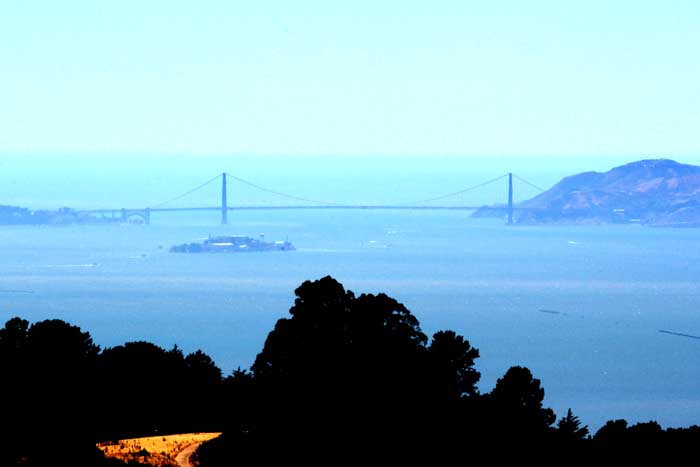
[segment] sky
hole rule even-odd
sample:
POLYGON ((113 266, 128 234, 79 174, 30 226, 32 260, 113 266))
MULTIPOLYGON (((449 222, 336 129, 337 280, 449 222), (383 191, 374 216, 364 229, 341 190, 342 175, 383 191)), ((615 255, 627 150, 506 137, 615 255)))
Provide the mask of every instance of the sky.
POLYGON ((365 1, 168 1, 27 0, 0 4, 0 156, 34 154, 62 157, 79 154, 95 158, 235 155, 404 156, 508 157, 549 156, 560 158, 668 157, 700 164, 700 59, 700 3, 693 1, 542 1, 365 1))

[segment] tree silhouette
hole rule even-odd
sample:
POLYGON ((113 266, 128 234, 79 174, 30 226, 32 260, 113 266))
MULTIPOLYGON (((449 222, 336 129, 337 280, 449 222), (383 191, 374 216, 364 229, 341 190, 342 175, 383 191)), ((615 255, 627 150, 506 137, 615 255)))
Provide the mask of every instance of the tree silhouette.
POLYGON ((480 373, 474 369, 474 362, 479 356, 479 351, 471 346, 469 341, 458 335, 453 331, 440 331, 434 334, 429 349, 430 357, 436 380, 440 382, 441 388, 445 390, 445 395, 450 399, 457 399, 463 397, 476 395, 478 391, 476 385, 480 377, 480 373))
POLYGON ((41 426, 31 427, 35 435, 31 438, 34 442, 35 461, 39 463, 59 462, 74 458, 77 465, 90 463, 94 455, 94 436, 91 428, 95 421, 96 413, 85 402, 96 395, 95 374, 97 359, 100 349, 93 341, 89 333, 83 331, 78 327, 55 319, 38 322, 31 325, 27 333, 26 360, 27 369, 31 371, 28 381, 33 388, 41 388, 41 398, 32 398, 30 405, 33 419, 42 421, 41 426))
POLYGON ((595 455, 599 458, 605 458, 620 463, 634 464, 661 463, 665 465, 672 465, 681 464, 683 460, 694 454, 694 449, 688 449, 700 440, 700 431, 691 429, 665 432, 658 423, 654 421, 639 423, 629 426, 625 420, 610 420, 593 436, 595 455), (678 443, 679 439, 685 442, 678 443))
POLYGON ((12 465, 21 455, 26 454, 29 448, 28 444, 29 424, 23 416, 27 402, 27 393, 30 388, 27 382, 26 352, 25 352, 29 322, 16 317, 6 321, 4 328, 0 330, 0 385, 2 383, 3 403, 0 409, 0 465, 12 465))
MULTIPOLYGON (((220 449, 226 439, 236 442, 256 443, 279 446, 275 451, 267 450, 266 456, 278 451, 304 461, 334 452, 369 453, 373 448, 379 452, 396 451, 396 445, 412 446, 414 450, 423 445, 429 430, 442 431, 442 417, 453 417, 459 400, 477 394, 476 385, 480 374, 472 367, 479 354, 465 339, 450 331, 436 333, 430 346, 416 319, 404 305, 384 294, 363 294, 357 297, 329 275, 316 281, 307 281, 295 290, 296 298, 289 317, 278 320, 251 368, 254 389, 250 405, 255 407, 247 421, 237 423, 237 427, 246 426, 247 433, 229 431, 219 443, 220 449)), ((246 374, 238 374, 235 379, 239 389, 248 385, 246 374)))
POLYGON ((511 410, 515 417, 534 422, 533 425, 543 429, 549 428, 554 422, 556 418, 552 410, 548 408, 544 408, 542 404, 544 397, 544 390, 540 385, 540 380, 534 377, 528 368, 513 365, 502 378, 498 379, 496 385, 491 394, 494 401, 511 410))
POLYGON ((613 443, 622 438, 627 431, 628 425, 627 421, 623 419, 618 419, 616 420, 609 420, 598 430, 594 436, 594 440, 600 444, 604 444, 613 443))
POLYGON ((22 458, 31 465, 73 465, 78 466, 101 465, 101 453, 96 449, 93 429, 95 421, 95 411, 86 402, 96 397, 95 371, 99 347, 94 344, 90 335, 79 328, 60 320, 47 320, 28 325, 27 321, 13 317, 0 332, 0 363, 3 376, 3 392, 9 403, 4 406, 2 413, 3 442, 7 442, 7 446, 0 446, 0 459, 3 465, 12 465, 22 458))
POLYGON ((223 380, 221 371, 210 357, 200 350, 198 350, 184 357, 184 371, 178 382, 183 398, 187 403, 180 408, 180 415, 186 417, 188 426, 199 431, 221 431, 221 414, 222 384, 223 380))
POLYGON ((543 407, 544 391, 540 384, 540 380, 534 377, 528 368, 513 365, 502 378, 498 379, 494 388, 487 399, 488 405, 487 419, 482 421, 488 426, 489 438, 500 439, 505 443, 519 446, 523 449, 535 451, 545 442, 551 433, 551 426, 557 418, 551 409, 543 407))
POLYGON ((268 336, 263 348, 251 368, 257 381, 281 395, 314 400, 339 399, 360 400, 373 393, 389 392, 407 398, 416 387, 416 379, 422 377, 427 358, 426 337, 422 332, 415 317, 401 304, 386 295, 363 295, 357 298, 331 277, 326 277, 314 282, 305 282, 296 291, 297 297, 290 311, 291 318, 279 320, 268 336))
POLYGON ((106 438, 143 436, 161 433, 184 431, 202 431, 213 428, 221 381, 221 372, 214 364, 210 357, 199 350, 185 357, 177 345, 168 351, 150 342, 136 341, 104 350, 99 359, 100 384, 104 398, 127 409, 113 413, 102 427, 101 436, 106 438))
POLYGON ((29 322, 18 317, 15 317, 7 321, 3 329, 0 329, 0 358, 4 362, 9 362, 17 357, 24 351, 26 344, 29 325, 29 322))
POLYGON ((592 454, 590 450, 590 437, 586 438, 589 432, 587 426, 582 426, 578 417, 574 415, 571 409, 569 408, 566 415, 557 422, 557 427, 553 439, 554 451, 558 451, 560 455, 566 456, 566 459, 570 459, 569 463, 577 463, 584 466, 593 462, 592 454))
POLYGON ((571 440, 580 440, 585 438, 590 433, 586 425, 582 427, 579 418, 572 413, 571 408, 569 408, 565 417, 559 420, 557 424, 557 431, 564 439, 571 440))
POLYGON ((221 370, 215 365, 214 361, 210 357, 200 350, 198 350, 193 353, 189 354, 184 358, 184 362, 188 373, 189 373, 189 379, 199 385, 215 385, 221 382, 222 376, 221 370))

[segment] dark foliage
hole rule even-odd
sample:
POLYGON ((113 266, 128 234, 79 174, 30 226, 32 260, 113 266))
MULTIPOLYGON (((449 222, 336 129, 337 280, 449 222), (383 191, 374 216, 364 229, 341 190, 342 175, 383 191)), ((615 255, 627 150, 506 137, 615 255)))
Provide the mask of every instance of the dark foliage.
POLYGON ((473 366, 480 353, 467 340, 452 331, 439 331, 430 340, 421 330, 417 319, 400 303, 384 294, 356 296, 330 277, 304 282, 298 289, 289 318, 280 319, 269 334, 250 371, 238 369, 225 379, 210 357, 200 351, 186 355, 176 346, 169 351, 147 342, 131 342, 101 351, 86 331, 56 319, 31 324, 19 318, 10 319, 0 331, 0 370, 2 389, 0 465, 25 465, 118 466, 122 463, 104 459, 94 442, 127 437, 198 431, 225 431, 222 437, 204 445, 198 455, 204 467, 271 463, 276 461, 331 464, 375 462, 443 464, 449 462, 467 463, 475 455, 484 455, 496 463, 535 462, 543 465, 609 463, 680 463, 700 441, 700 426, 664 430, 654 421, 629 426, 625 420, 610 421, 592 437, 571 410, 555 424, 555 413, 544 405, 543 385, 526 367, 512 366, 488 394, 478 394, 477 385, 480 375, 473 366))
POLYGON ((221 381, 221 372, 205 354, 197 352, 185 357, 177 347, 168 352, 152 344, 143 342, 130 343, 101 352, 88 333, 60 320, 47 320, 31 324, 19 318, 12 318, 0 332, 0 372, 4 397, 0 422, 1 427, 0 466, 18 464, 40 466, 57 465, 86 466, 117 465, 121 463, 106 460, 95 446, 96 442, 135 434, 144 435, 180 431, 202 431, 213 427, 221 381))
POLYGON ((4 399, 2 422, 2 440, 5 445, 0 447, 1 465, 12 465, 22 458, 30 465, 98 465, 100 454, 95 447, 92 435, 94 424, 94 413, 85 401, 95 396, 94 376, 100 347, 93 344, 91 337, 77 327, 59 320, 47 320, 28 326, 28 322, 14 317, 7 322, 4 329, 0 330, 0 371, 2 375, 4 399))
POLYGON ((581 423, 578 417, 573 414, 570 408, 569 408, 565 417, 559 420, 557 424, 557 430, 563 439, 571 440, 573 441, 585 439, 589 432, 587 426, 581 427, 581 423))
POLYGON ((656 463, 663 465, 680 465, 685 463, 696 456, 696 448, 700 440, 700 427, 694 425, 688 428, 669 428, 665 430, 655 421, 650 421, 629 426, 625 420, 608 421, 592 438, 592 450, 597 458, 606 458, 620 462, 645 464, 656 463))
POLYGON ((99 366, 98 379, 102 397, 116 407, 115 413, 108 418, 108 423, 102 425, 99 435, 101 439, 107 439, 193 431, 208 431, 216 428, 217 411, 222 381, 221 372, 207 355, 200 351, 185 356, 176 345, 169 351, 147 342, 130 342, 123 345, 104 350, 98 360, 99 366))
POLYGON ((496 385, 489 396, 495 410, 494 414, 499 418, 498 423, 500 427, 507 427, 509 431, 514 431, 515 436, 528 437, 547 432, 557 417, 551 409, 543 407, 544 391, 540 384, 540 380, 533 377, 529 369, 515 365, 509 369, 503 377, 497 380, 496 385))
POLYGON ((251 373, 239 370, 226 379, 228 422, 223 437, 205 444, 199 452, 203 467, 214 467, 241 464, 263 464, 276 461, 324 464, 381 462, 436 465, 456 462, 467 463, 479 454, 496 463, 536 463, 540 465, 583 465, 616 459, 622 463, 643 458, 630 452, 642 452, 654 458, 662 446, 691 446, 699 440, 700 428, 663 432, 654 422, 628 428, 626 422, 611 422, 592 437, 571 410, 555 425, 555 413, 544 405, 544 389, 528 368, 516 366, 509 369, 489 394, 480 395, 475 387, 480 377, 473 364, 479 353, 463 338, 450 330, 436 333, 429 344, 417 321, 404 306, 384 294, 356 296, 329 276, 314 282, 306 282, 296 290, 297 297, 288 318, 279 320, 256 359, 251 373))
POLYGON ((252 367, 252 374, 239 372, 230 383, 242 394, 250 397, 248 419, 231 427, 222 439, 210 444, 201 454, 208 466, 243 460, 246 452, 254 453, 258 461, 272 461, 279 457, 309 462, 338 461, 338 456, 359 460, 369 456, 421 456, 427 452, 426 439, 434 441, 444 432, 443 418, 453 418, 464 400, 476 398, 479 373, 472 367, 479 354, 464 338, 450 331, 436 333, 430 345, 417 320, 402 304, 384 294, 355 296, 330 276, 314 282, 305 282, 296 291, 297 298, 288 318, 279 320, 267 339, 252 367), (397 446, 413 446, 408 450, 398 450, 397 446))
POLYGON ((471 347, 470 343, 461 336, 457 335, 454 331, 440 331, 434 334, 429 350, 432 377, 438 387, 444 392, 443 396, 452 401, 463 397, 477 394, 476 385, 480 377, 480 373, 474 369, 474 362, 479 356, 479 351, 471 347))

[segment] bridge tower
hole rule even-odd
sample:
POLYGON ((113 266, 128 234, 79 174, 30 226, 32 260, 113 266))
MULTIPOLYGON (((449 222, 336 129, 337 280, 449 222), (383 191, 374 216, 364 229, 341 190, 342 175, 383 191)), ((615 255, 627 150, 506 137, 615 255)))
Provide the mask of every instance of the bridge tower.
POLYGON ((513 222, 513 177, 512 173, 509 173, 508 196, 508 219, 507 224, 512 226, 513 222))
POLYGON ((227 175, 224 171, 222 174, 222 179, 221 212, 221 224, 225 226, 228 222, 228 216, 227 193, 227 175))

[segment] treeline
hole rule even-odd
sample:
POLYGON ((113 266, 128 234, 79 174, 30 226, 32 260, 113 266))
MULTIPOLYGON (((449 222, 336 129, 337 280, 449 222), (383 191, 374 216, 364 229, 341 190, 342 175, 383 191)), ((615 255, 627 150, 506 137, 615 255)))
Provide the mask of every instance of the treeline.
POLYGON ((571 409, 557 420, 556 413, 543 405, 544 388, 526 367, 512 366, 487 394, 476 390, 480 375, 474 364, 480 353, 468 340, 452 331, 437 331, 430 340, 421 330, 417 319, 400 303, 384 294, 356 296, 329 276, 314 282, 305 282, 297 290, 289 318, 280 319, 267 338, 250 371, 237 371, 229 383, 238 406, 227 417, 223 436, 206 444, 198 451, 202 467, 290 462, 322 464, 387 462, 391 465, 423 463, 429 465, 514 462, 553 465, 581 465, 640 462, 663 458, 665 463, 692 454, 700 438, 699 427, 663 430, 655 421, 628 426, 625 420, 610 421, 592 436, 571 409))
POLYGON ((1 421, 3 429, 0 465, 110 465, 95 448, 95 443, 119 438, 196 431, 224 431, 223 436, 202 446, 197 454, 202 466, 263 465, 273 462, 323 464, 384 462, 399 463, 470 463, 477 459, 582 465, 590 463, 672 461, 691 453, 700 439, 700 427, 663 429, 654 421, 630 426, 623 420, 610 421, 593 435, 571 410, 559 417, 543 404, 545 390, 527 368, 515 366, 508 370, 489 393, 476 390, 480 375, 474 365, 480 354, 465 338, 450 330, 436 333, 430 339, 421 331, 418 320, 400 303, 384 294, 356 296, 329 276, 300 285, 289 318, 279 319, 250 370, 237 370, 225 379, 210 357, 200 351, 185 355, 177 347, 167 350, 144 341, 100 350, 88 333, 58 319, 32 323, 13 317, 0 332, 0 370, 4 395, 1 421))
POLYGON ((2 382, 3 406, 1 417, 0 465, 51 465, 92 466, 107 465, 95 446, 96 442, 133 437, 184 432, 207 431, 217 426, 223 387, 221 371, 207 355, 199 351, 186 355, 176 347, 166 350, 147 342, 130 342, 120 346, 103 349, 96 345, 88 333, 61 320, 45 320, 31 325, 25 320, 13 317, 0 331, 0 378, 2 382))

